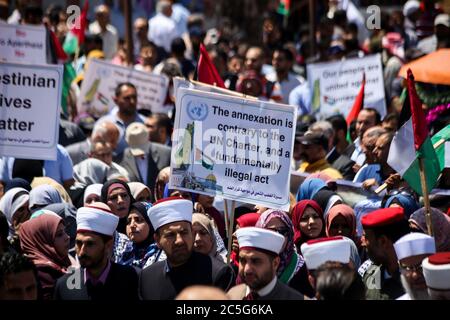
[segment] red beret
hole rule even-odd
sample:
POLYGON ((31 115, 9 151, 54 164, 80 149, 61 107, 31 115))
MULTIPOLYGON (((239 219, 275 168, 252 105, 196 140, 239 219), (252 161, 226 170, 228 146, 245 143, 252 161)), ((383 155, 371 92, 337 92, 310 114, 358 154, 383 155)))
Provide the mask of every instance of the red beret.
POLYGON ((376 210, 362 217, 361 222, 363 227, 366 228, 378 227, 390 225, 401 221, 405 219, 404 213, 404 209, 400 207, 390 207, 392 208, 387 208, 376 210))
POLYGON ((437 253, 429 257, 428 260, 430 264, 437 265, 450 264, 450 252, 439 252, 441 253, 437 253))

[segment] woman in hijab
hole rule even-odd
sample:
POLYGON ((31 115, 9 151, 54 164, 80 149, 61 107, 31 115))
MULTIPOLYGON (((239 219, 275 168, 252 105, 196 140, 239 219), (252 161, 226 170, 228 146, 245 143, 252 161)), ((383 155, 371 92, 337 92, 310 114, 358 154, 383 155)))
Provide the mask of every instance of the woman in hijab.
POLYGON ((0 210, 5 216, 7 220, 9 228, 9 237, 13 248, 20 251, 19 242, 19 237, 18 239, 21 224, 28 220, 30 218, 29 203, 29 199, 30 197, 28 191, 22 188, 13 188, 6 192, 0 201, 0 210))
POLYGON ((297 202, 303 200, 312 199, 315 194, 320 190, 324 189, 328 189, 327 184, 321 179, 317 178, 313 178, 311 179, 305 179, 305 180, 300 186, 297 193, 297 202))
POLYGON ((205 214, 199 213, 194 213, 192 217, 192 226, 194 238, 194 245, 193 250, 197 252, 205 254, 218 259, 221 261, 226 263, 227 256, 227 252, 225 248, 224 244, 218 232, 217 227, 213 218, 205 214))
POLYGON ((108 179, 111 173, 110 168, 108 165, 100 160, 92 158, 89 158, 85 160, 74 166, 74 175, 75 183, 68 191, 72 200, 74 205, 78 208, 83 206, 83 202, 84 192, 87 186, 94 184, 104 184, 108 179))
POLYGON ((4 191, 5 192, 9 191, 10 189, 17 188, 22 188, 28 191, 28 192, 31 191, 32 188, 29 182, 26 180, 22 178, 13 178, 6 183, 4 191))
POLYGON ((223 215, 213 206, 214 201, 214 197, 209 196, 200 194, 197 194, 197 199, 198 203, 202 206, 206 214, 207 214, 212 217, 217 227, 217 229, 222 239, 226 239, 226 234, 225 223, 223 215))
POLYGON ((155 231, 147 214, 147 209, 152 206, 145 202, 136 202, 131 205, 131 209, 128 215, 127 220, 126 233, 128 237, 133 243, 133 255, 131 265, 142 269, 148 265, 146 265, 149 259, 160 251, 153 237, 155 231))
POLYGON ((152 195, 150 189, 144 184, 140 182, 128 182, 128 185, 132 194, 133 198, 138 202, 146 202, 151 203, 152 199, 152 195))
POLYGON ((62 203, 63 201, 60 195, 57 190, 53 187, 49 185, 41 185, 35 188, 30 191, 29 207, 31 212, 32 213, 48 205, 55 203, 62 203))
POLYGON ((67 268, 72 264, 68 254, 69 244, 69 236, 66 234, 63 219, 54 213, 44 213, 44 211, 39 216, 35 217, 24 223, 21 227, 21 244, 22 252, 35 264, 37 271, 38 279, 41 285, 43 298, 47 300, 52 299, 55 285, 57 280, 67 272, 67 268))
MULTIPOLYGON (((431 208, 431 215, 433 231, 436 245, 436 251, 441 252, 450 251, 450 217, 441 211, 435 208, 431 208)), ((410 227, 413 231, 418 232, 427 233, 427 227, 425 215, 425 208, 420 208, 411 215, 409 219, 410 227)))
POLYGON ((292 219, 294 230, 294 242, 297 248, 297 252, 301 253, 300 249, 301 245, 309 240, 316 239, 325 236, 325 223, 322 210, 318 204, 313 200, 303 200, 298 202, 294 208, 292 214, 292 219))
POLYGON ((340 204, 331 208, 326 218, 326 233, 327 237, 342 236, 349 238, 352 242, 352 250, 351 254, 352 256, 351 260, 354 262, 356 267, 359 267, 361 260, 360 256, 365 257, 365 250, 361 246, 360 240, 357 235, 356 226, 356 218, 353 209, 349 206, 344 204, 340 204))
POLYGON ((112 212, 120 219, 118 224, 117 231, 124 234, 126 233, 127 217, 130 211, 131 204, 135 201, 132 195, 129 187, 127 183, 121 180, 117 179, 113 179, 105 183, 102 188, 101 193, 101 201, 109 206, 112 212))
POLYGON ((277 272, 278 279, 282 282, 302 293, 312 297, 314 296, 314 291, 309 283, 308 279, 306 266, 303 257, 297 253, 294 243, 294 230, 292 222, 288 215, 284 212, 279 210, 268 209, 259 218, 255 226, 263 228, 277 232, 285 237, 285 242, 279 256, 280 256, 280 263, 277 272))
POLYGON ((63 186, 53 179, 49 177, 37 177, 33 179, 31 186, 34 189, 39 186, 42 185, 49 185, 53 187, 57 190, 64 202, 68 203, 72 203, 72 201, 69 195, 63 186))
POLYGON ((400 193, 389 197, 383 207, 385 208, 394 207, 401 207, 404 209, 404 213, 407 218, 409 218, 415 211, 419 209, 419 206, 417 202, 412 195, 400 193))
POLYGON ((325 219, 328 214, 329 210, 334 206, 343 203, 343 199, 336 193, 332 191, 327 188, 328 189, 322 189, 317 192, 312 198, 321 208, 324 214, 325 219))
MULTIPOLYGON (((43 208, 43 210, 47 210, 55 213, 63 219, 65 227, 65 231, 68 235, 70 239, 69 246, 69 253, 73 256, 75 256, 75 242, 77 226, 76 223, 76 218, 77 210, 72 204, 66 203, 58 203, 54 204, 51 204, 43 208)), ((32 215, 39 213, 38 211, 32 215)))
POLYGON ((87 186, 85 190, 84 189, 83 204, 84 206, 88 205, 94 202, 101 202, 101 192, 103 185, 104 184, 96 184, 98 183, 87 186))

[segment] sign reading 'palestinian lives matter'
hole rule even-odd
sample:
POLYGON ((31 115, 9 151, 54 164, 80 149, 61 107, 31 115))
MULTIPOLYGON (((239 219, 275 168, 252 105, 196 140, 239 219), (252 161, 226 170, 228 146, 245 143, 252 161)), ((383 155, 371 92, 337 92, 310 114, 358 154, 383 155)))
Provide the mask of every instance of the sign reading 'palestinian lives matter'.
POLYGON ((364 71, 366 76, 366 80, 364 100, 364 106, 376 109, 383 118, 386 114, 386 110, 383 74, 381 60, 381 56, 378 54, 368 56, 361 58, 349 59, 333 62, 311 64, 307 65, 308 81, 312 96, 311 102, 313 111, 318 112, 325 117, 338 113, 343 114, 345 118, 350 111, 361 86, 364 71))
POLYGON ((170 188, 190 191, 213 196, 217 195, 227 199, 262 205, 266 207, 289 210, 290 159, 292 154, 297 113, 295 107, 291 106, 252 100, 190 89, 178 88, 177 93, 177 108, 173 141, 171 165, 170 188))
POLYGON ((129 82, 136 86, 138 95, 137 108, 142 109, 150 110, 154 113, 160 112, 165 113, 171 110, 165 110, 164 105, 168 87, 168 78, 164 76, 136 70, 131 68, 115 65, 108 62, 96 59, 90 59, 88 67, 81 88, 80 96, 77 108, 79 113, 86 112, 96 117, 100 117, 110 111, 115 105, 113 99, 117 85, 124 82, 129 82))
POLYGON ((0 24, 0 61, 5 62, 27 63, 34 64, 46 64, 46 32, 44 26, 15 25, 0 24))
POLYGON ((59 128, 61 92, 62 88, 63 67, 56 65, 37 66, 17 64, 3 63, 0 66, 0 156, 10 156, 18 158, 50 160, 56 160, 56 149, 58 141, 59 128))

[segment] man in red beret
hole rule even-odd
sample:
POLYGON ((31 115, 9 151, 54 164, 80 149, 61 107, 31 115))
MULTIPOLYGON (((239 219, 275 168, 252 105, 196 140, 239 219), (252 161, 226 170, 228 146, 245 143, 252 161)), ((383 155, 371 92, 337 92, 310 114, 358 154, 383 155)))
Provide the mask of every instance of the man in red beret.
POLYGON ((371 300, 393 300, 404 294, 404 290, 401 283, 397 255, 393 244, 400 238, 409 232, 408 223, 405 218, 403 208, 397 207, 376 210, 365 216, 361 220, 364 231, 362 241, 362 245, 366 248, 369 259, 362 265, 358 271, 363 278, 363 281, 366 287, 366 299, 371 300))

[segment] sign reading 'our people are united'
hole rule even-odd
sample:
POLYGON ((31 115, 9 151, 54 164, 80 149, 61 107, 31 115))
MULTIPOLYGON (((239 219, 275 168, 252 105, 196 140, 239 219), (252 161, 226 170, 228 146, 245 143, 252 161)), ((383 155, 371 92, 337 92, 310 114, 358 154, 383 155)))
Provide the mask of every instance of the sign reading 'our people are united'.
POLYGON ((18 158, 50 160, 56 160, 56 151, 58 140, 60 112, 61 88, 63 73, 63 67, 59 65, 34 66, 18 64, 2 63, 0 67, 0 156, 10 156, 18 158))
POLYGON ((177 108, 172 150, 170 187, 174 189, 186 190, 214 196, 219 195, 226 199, 237 200, 272 208, 289 209, 289 195, 290 161, 293 149, 294 135, 296 124, 296 109, 291 106, 259 101, 190 89, 178 88, 177 93, 177 108))
POLYGON ((81 88, 80 96, 77 107, 79 113, 86 112, 96 117, 100 117, 110 111, 115 105, 113 99, 117 85, 121 83, 128 82, 132 83, 137 88, 137 109, 143 109, 150 110, 154 113, 162 112, 166 113, 171 110, 165 110, 164 105, 169 82, 167 77, 147 72, 139 71, 134 69, 113 64, 109 62, 96 59, 92 59, 88 61, 88 66, 81 88))
POLYGON ((349 59, 331 62, 311 64, 307 65, 308 81, 312 97, 311 102, 313 111, 317 112, 326 117, 340 112, 345 118, 349 112, 360 89, 364 72, 366 77, 364 100, 364 106, 376 109, 383 118, 386 114, 386 110, 384 84, 382 67, 380 54, 376 54, 360 58, 349 59))

